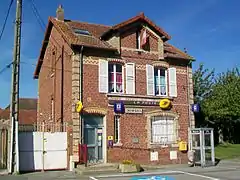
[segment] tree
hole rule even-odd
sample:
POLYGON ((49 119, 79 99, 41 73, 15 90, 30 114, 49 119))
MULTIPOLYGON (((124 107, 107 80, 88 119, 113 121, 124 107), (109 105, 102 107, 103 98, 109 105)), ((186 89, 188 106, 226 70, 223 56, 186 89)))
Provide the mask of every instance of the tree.
POLYGON ((202 108, 205 118, 215 122, 215 126, 219 131, 222 137, 221 141, 223 140, 232 142, 236 142, 235 138, 239 131, 240 130, 235 128, 239 125, 240 117, 240 74, 238 68, 233 69, 221 74, 215 79, 215 83, 212 87, 212 91, 208 97, 204 99, 202 104, 202 108))
POLYGON ((203 64, 200 64, 200 65, 197 70, 194 71, 193 76, 193 85, 194 99, 194 103, 198 103, 200 106, 200 112, 196 113, 195 114, 195 119, 196 127, 206 126, 206 124, 208 124, 205 119, 202 108, 202 104, 205 99, 210 96, 210 95, 212 91, 212 87, 214 83, 214 70, 209 71, 208 69, 205 69, 203 64))
POLYGON ((207 97, 208 97, 212 90, 212 87, 214 83, 214 70, 209 71, 209 69, 204 69, 204 65, 202 64, 200 64, 199 68, 195 71, 194 71, 193 75, 193 79, 194 89, 193 87, 194 95, 194 102, 197 103, 201 103, 207 97))

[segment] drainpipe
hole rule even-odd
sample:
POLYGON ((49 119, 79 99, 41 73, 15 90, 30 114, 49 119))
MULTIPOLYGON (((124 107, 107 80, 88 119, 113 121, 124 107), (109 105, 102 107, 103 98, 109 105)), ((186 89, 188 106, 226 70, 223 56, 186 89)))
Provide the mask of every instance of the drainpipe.
MULTIPOLYGON (((83 46, 81 46, 80 49, 80 66, 79 75, 80 75, 79 82, 80 80, 79 87, 79 99, 83 104, 83 46)), ((84 133, 83 132, 84 128, 83 125, 84 127, 83 123, 82 116, 80 113, 80 128, 79 126, 80 130, 80 144, 83 144, 83 137, 84 133)))
MULTIPOLYGON (((79 77, 80 75, 79 82, 80 80, 79 87, 79 99, 82 103, 83 105, 83 46, 81 46, 80 49, 80 54, 79 59, 80 57, 79 77)), ((80 124, 79 129, 80 137, 79 142, 81 146, 82 144, 83 145, 84 141, 84 123, 83 121, 82 114, 80 114, 79 121, 80 124)), ((83 158, 85 165, 86 168, 87 166, 87 148, 88 147, 84 146, 84 149, 83 146, 81 148, 83 148, 80 150, 85 152, 83 152, 84 154, 84 158, 83 158)))
POLYGON ((61 54, 62 58, 60 59, 62 59, 61 66, 61 132, 65 131, 64 130, 63 123, 64 107, 64 44, 62 47, 62 50, 61 54))

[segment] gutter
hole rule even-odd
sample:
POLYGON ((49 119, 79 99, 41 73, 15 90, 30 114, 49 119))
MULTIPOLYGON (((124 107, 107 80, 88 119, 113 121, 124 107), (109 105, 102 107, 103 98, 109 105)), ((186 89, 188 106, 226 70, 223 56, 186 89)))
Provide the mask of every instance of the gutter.
MULTIPOLYGON (((80 66, 79 75, 80 75, 79 82, 80 80, 79 87, 79 99, 82 103, 83 105, 83 46, 81 46, 80 49, 80 66)), ((79 118, 80 123, 79 121, 80 125, 79 129, 80 131, 80 144, 83 144, 84 143, 83 138, 84 140, 83 134, 84 136, 84 126, 82 116, 82 114, 80 114, 80 120, 79 118)))

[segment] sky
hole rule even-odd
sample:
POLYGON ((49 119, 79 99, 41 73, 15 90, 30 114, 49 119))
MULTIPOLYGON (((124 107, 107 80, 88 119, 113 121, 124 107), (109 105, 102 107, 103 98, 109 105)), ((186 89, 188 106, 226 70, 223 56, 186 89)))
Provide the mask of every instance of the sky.
MULTIPOLYGON (((236 0, 178 0, 150 0, 146 1, 140 0, 125 0, 117 1, 103 0, 105 1, 93 0, 82 1, 76 0, 40 0, 42 1, 33 0, 45 24, 47 24, 48 16, 56 16, 56 9, 60 3, 63 5, 66 19, 77 20, 94 23, 109 25, 117 24, 142 12, 155 23, 171 35, 172 39, 168 42, 183 50, 185 47, 189 54, 197 60, 192 66, 195 70, 202 62, 207 69, 215 69, 215 73, 223 72, 234 67, 239 67, 240 47, 240 25, 239 21, 240 13, 239 9, 240 5, 240 1, 236 0)), ((33 13, 31 2, 32 0, 23 0, 23 13, 21 51, 21 61, 22 61, 20 73, 20 97, 37 97, 38 87, 38 81, 33 79, 33 74, 40 50, 44 35, 44 31, 42 29, 33 13)), ((0 71, 8 64, 12 61, 12 56, 14 32, 14 24, 16 4, 15 0, 2 38, 0 41, 0 71)), ((4 108, 10 102, 11 78, 11 68, 7 68, 4 72, 0 74, 0 107, 4 108)), ((0 11, 0 30, 1 30, 10 0, 1 0, 0 11)))

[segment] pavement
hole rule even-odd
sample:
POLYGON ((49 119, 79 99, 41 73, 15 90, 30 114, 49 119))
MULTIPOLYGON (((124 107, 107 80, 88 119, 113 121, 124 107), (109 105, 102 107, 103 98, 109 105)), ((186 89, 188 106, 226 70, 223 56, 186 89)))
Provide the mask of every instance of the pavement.
POLYGON ((132 174, 123 174, 119 173, 111 174, 100 175, 95 173, 90 176, 81 176, 68 171, 57 171, 37 172, 18 175, 12 175, 0 176, 0 180, 38 180, 42 179, 49 180, 90 180, 111 180, 109 179, 118 180, 138 180, 142 179, 142 180, 146 179, 159 180, 240 180, 240 160, 222 161, 216 166, 203 168, 199 167, 168 167, 155 170, 147 171, 139 173, 132 174))

